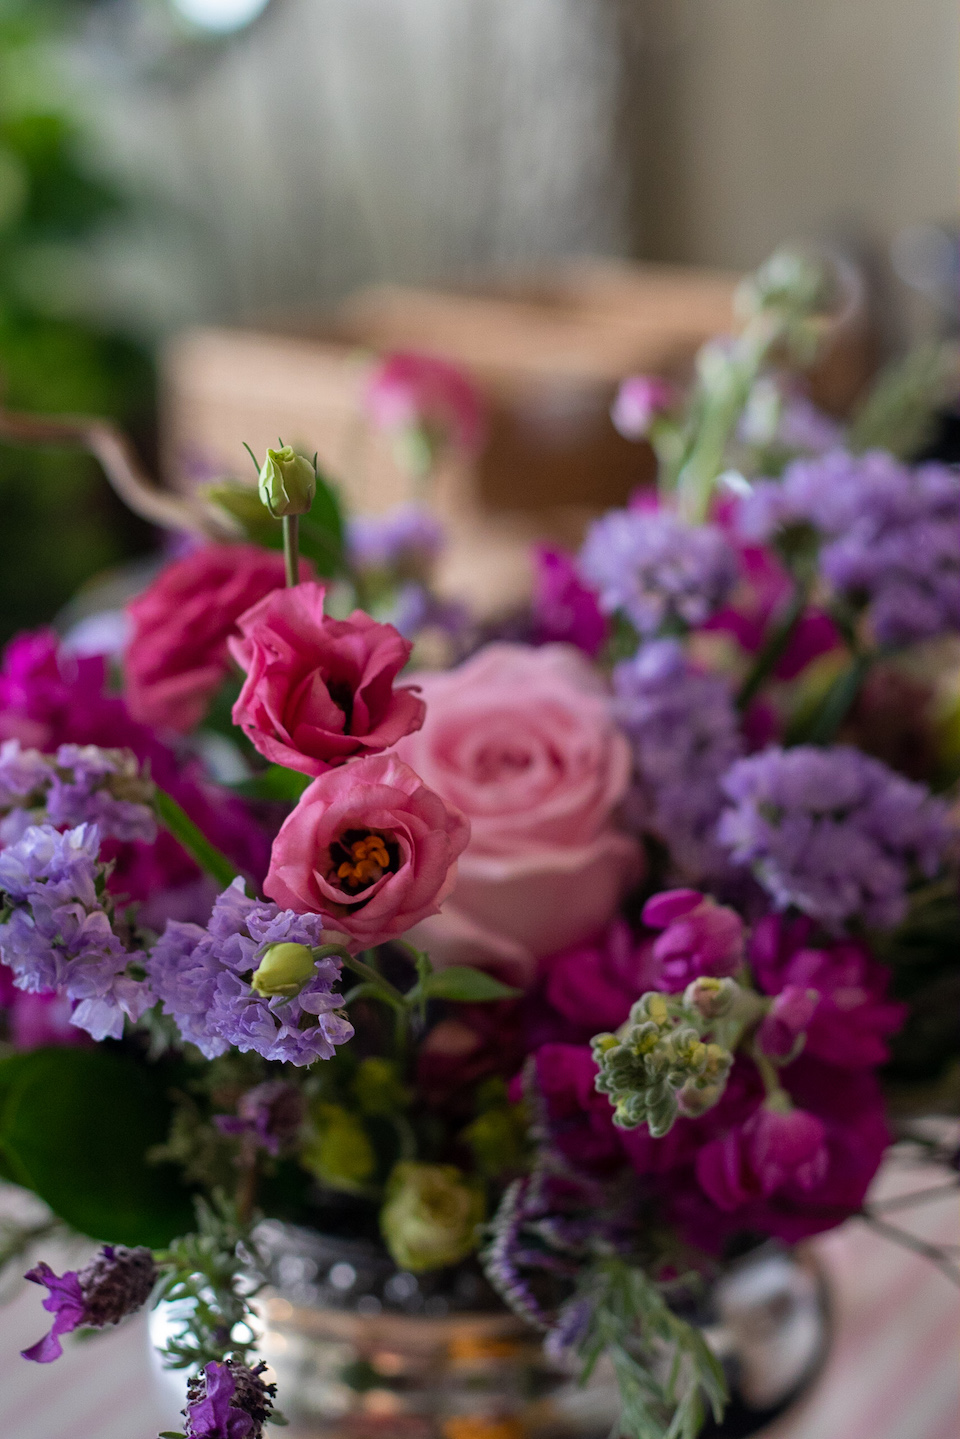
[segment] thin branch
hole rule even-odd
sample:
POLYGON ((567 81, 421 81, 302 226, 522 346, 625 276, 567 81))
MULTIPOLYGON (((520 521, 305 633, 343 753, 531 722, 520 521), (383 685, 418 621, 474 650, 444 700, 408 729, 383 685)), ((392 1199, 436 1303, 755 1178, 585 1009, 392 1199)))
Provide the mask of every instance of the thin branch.
POLYGON ((960 1264, 951 1260, 940 1247, 887 1222, 876 1215, 869 1209, 860 1210, 859 1217, 883 1236, 928 1260, 952 1283, 960 1288, 960 1264))
POLYGON ((873 1201, 870 1206, 870 1213, 886 1212, 910 1207, 932 1201, 950 1194, 955 1194, 960 1186, 960 1175, 957 1180, 904 1194, 873 1201))

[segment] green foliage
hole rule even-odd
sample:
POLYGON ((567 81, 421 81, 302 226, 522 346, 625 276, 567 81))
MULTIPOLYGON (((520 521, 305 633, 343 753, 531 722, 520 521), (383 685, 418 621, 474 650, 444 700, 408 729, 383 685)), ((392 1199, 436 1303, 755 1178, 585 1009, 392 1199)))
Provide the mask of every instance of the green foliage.
POLYGON ((409 1003, 413 1004, 425 999, 445 1000, 474 1003, 481 1002, 492 1002, 517 997, 522 991, 505 984, 486 973, 467 966, 453 966, 446 969, 432 972, 419 981, 406 996, 409 1003))
POLYGON ((955 398, 960 372, 960 356, 954 344, 930 343, 916 348, 884 369, 852 418, 848 442, 851 450, 885 449, 904 459, 909 459, 918 453, 932 436, 936 426, 938 409, 955 398))
POLYGON ((345 1107, 318 1099, 310 1105, 310 1127, 308 1137, 301 1150, 299 1158, 302 1166, 322 1183, 336 1190, 370 1196, 378 1192, 369 1184, 377 1168, 377 1155, 361 1119, 345 1107))
POLYGON ((229 860, 211 844, 178 803, 165 791, 157 787, 154 791, 153 803, 159 821, 205 872, 212 876, 222 887, 228 886, 237 876, 238 872, 229 860))
POLYGON ((312 777, 277 765, 271 764, 253 777, 231 786, 234 792, 251 799, 295 803, 311 781, 312 777))
POLYGON ((167 1368, 197 1368, 232 1357, 248 1363, 257 1338, 251 1324, 253 1313, 250 1302, 262 1288, 251 1282, 251 1270, 256 1260, 248 1226, 238 1220, 235 1209, 220 1196, 209 1203, 198 1199, 196 1231, 174 1240, 167 1249, 156 1254, 157 1263, 167 1271, 157 1292, 157 1299, 189 1306, 178 1333, 168 1340, 162 1352, 167 1368))
POLYGON ((699 1329, 672 1312, 659 1286, 641 1269, 620 1258, 606 1258, 591 1266, 580 1294, 589 1303, 589 1321, 578 1351, 584 1363, 584 1383, 602 1355, 607 1355, 614 1366, 622 1403, 621 1432, 633 1439, 695 1439, 704 1420, 707 1404, 719 1422, 727 1395, 723 1372, 699 1329))
POLYGON ((149 1165, 146 1151, 166 1140, 172 1109, 166 1091, 170 1073, 161 1067, 147 1067, 109 1049, 54 1048, 12 1056, 0 1062, 0 1156, 6 1176, 37 1194, 70 1228, 108 1242, 153 1246, 166 1242, 189 1223, 190 1204, 185 1191, 168 1168, 149 1165))
MULTIPOLYGON (((341 506, 334 483, 318 469, 316 491, 309 513, 300 516, 298 531, 300 554, 311 561, 322 578, 332 578, 345 573, 345 528, 341 506)), ((232 479, 224 479, 203 487, 201 493, 208 502, 227 512, 246 539, 268 548, 283 549, 282 522, 272 517, 268 509, 263 505, 255 488, 232 479)))

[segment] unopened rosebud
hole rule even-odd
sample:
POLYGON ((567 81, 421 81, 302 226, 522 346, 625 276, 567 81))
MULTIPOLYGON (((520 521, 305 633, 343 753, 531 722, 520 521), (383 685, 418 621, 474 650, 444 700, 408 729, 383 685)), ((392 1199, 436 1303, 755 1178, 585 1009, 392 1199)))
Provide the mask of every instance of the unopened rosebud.
POLYGON ((291 997, 299 993, 315 973, 315 961, 312 951, 302 944, 286 942, 272 945, 267 948, 250 980, 251 988, 262 997, 286 996, 291 997))
POLYGON ((268 449, 259 477, 259 495, 263 504, 275 518, 309 513, 316 491, 317 477, 313 463, 287 445, 279 449, 268 449))
POLYGON ((396 1163, 387 1183, 386 1200, 380 1215, 381 1231, 393 1259, 402 1268, 416 1272, 445 1267, 461 1260, 475 1248, 485 1209, 483 1193, 454 1166, 403 1161, 396 1163))
POLYGON ((721 979, 705 976, 701 976, 690 983, 685 990, 683 1000, 685 1006, 696 1011, 706 1020, 717 1020, 728 1013, 735 1001, 740 987, 730 978, 721 979))

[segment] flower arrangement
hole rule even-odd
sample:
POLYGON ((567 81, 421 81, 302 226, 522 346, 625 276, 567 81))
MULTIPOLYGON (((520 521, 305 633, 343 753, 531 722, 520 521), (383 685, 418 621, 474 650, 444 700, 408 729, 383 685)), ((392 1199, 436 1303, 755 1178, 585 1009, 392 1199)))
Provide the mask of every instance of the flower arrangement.
MULTIPOLYGON (((187 1439, 256 1439, 276 1412, 250 1323, 262 1216, 378 1238, 400 1268, 415 1273, 477 1263, 502 1299, 587 1370, 606 1352, 621 1382, 624 1432, 640 1439, 693 1439, 708 1409, 722 1413, 725 1375, 689 1315, 689 1297, 735 1244, 772 1237, 791 1244, 857 1215, 892 1135, 889 1094, 955 1076, 959 1044, 943 1005, 956 991, 960 913, 955 785, 960 774, 960 473, 870 447, 867 420, 845 431, 797 395, 791 366, 807 364, 830 318, 830 277, 810 260, 779 254, 742 290, 743 330, 702 350, 690 391, 637 377, 625 383, 613 411, 620 430, 655 447, 660 487, 592 524, 579 556, 543 549, 531 609, 491 631, 433 593, 428 574, 442 537, 425 510, 346 522, 317 464, 282 446, 258 465, 261 503, 228 483, 206 494, 237 530, 234 542, 189 543, 128 608, 126 642, 116 656, 82 654, 48 630, 14 640, 0 671, 0 971, 7 1052, 0 1062, 2 1172, 44 1198, 58 1223, 109 1242, 84 1269, 58 1276, 42 1261, 26 1277, 47 1288, 52 1327, 24 1356, 48 1363, 73 1329, 113 1324, 154 1297, 177 1299, 182 1317, 166 1359, 190 1372, 184 1415, 187 1439), (425 669, 426 633, 442 638, 447 665, 425 669)), ((475 443, 481 419, 466 380, 405 354, 371 381, 371 408, 421 473, 445 442, 475 443)))

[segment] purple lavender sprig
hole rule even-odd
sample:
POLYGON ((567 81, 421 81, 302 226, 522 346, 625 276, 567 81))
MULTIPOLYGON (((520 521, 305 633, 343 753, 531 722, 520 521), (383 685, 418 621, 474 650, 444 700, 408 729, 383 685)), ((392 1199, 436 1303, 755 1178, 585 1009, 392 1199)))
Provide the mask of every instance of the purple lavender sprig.
POLYGON ((51 1328, 38 1342, 22 1352, 22 1357, 41 1363, 51 1362, 62 1354, 61 1336, 81 1327, 101 1328, 119 1323, 121 1319, 141 1308, 149 1297, 159 1273, 151 1251, 142 1247, 104 1246, 96 1257, 79 1271, 67 1271, 59 1277, 43 1260, 25 1275, 26 1280, 45 1286, 49 1293, 42 1306, 55 1316, 51 1328))

